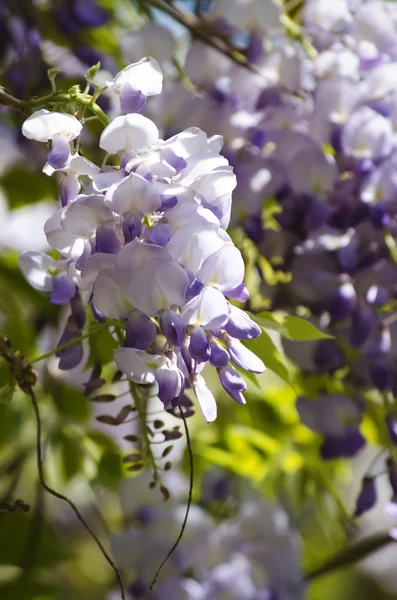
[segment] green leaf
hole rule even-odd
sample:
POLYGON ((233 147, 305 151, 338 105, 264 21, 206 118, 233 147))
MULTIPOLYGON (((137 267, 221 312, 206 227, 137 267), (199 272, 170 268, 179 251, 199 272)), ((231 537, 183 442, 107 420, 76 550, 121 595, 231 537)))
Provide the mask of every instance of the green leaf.
POLYGON ((263 311, 255 314, 248 313, 251 318, 264 330, 268 329, 279 332, 285 338, 293 340, 313 340, 333 337, 319 330, 310 322, 300 317, 276 314, 267 311, 263 311))
POLYGON ((276 331, 285 337, 288 337, 288 331, 283 322, 284 318, 283 316, 275 318, 275 315, 267 311, 263 311, 255 314, 247 313, 250 317, 253 320, 263 329, 268 329, 276 331))
POLYGON ((334 337, 323 332, 318 329, 310 322, 304 319, 298 317, 292 316, 285 316, 284 323, 287 329, 289 339, 294 340, 314 340, 328 338, 332 338, 334 337))
POLYGON ((284 359, 274 342, 266 331, 262 331, 262 334, 257 338, 249 342, 249 349, 255 354, 264 362, 265 366, 273 372, 289 385, 293 386, 291 374, 286 365, 286 359, 284 359))
POLYGON ((106 328, 94 332, 89 337, 90 355, 86 368, 93 367, 96 362, 98 362, 103 366, 114 360, 114 351, 119 345, 106 328))

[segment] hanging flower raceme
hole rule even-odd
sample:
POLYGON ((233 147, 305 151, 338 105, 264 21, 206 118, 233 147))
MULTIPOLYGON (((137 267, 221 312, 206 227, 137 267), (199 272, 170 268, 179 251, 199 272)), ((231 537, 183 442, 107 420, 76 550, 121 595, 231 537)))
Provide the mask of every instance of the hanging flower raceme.
POLYGON ((245 301, 248 294, 244 282, 244 264, 241 254, 226 231, 230 219, 232 192, 237 182, 232 169, 220 152, 223 140, 220 136, 209 137, 199 128, 190 128, 164 141, 160 139, 157 127, 150 119, 131 110, 139 111, 148 96, 161 93, 162 75, 158 62, 151 58, 145 58, 120 72, 108 86, 120 95, 122 112, 101 132, 100 147, 113 157, 114 166, 97 167, 72 150, 70 144, 81 132, 82 124, 74 116, 40 110, 24 121, 23 132, 30 139, 53 144, 44 170, 48 175, 59 169, 65 174, 61 187, 62 205, 46 223, 45 231, 49 244, 62 255, 58 262, 36 253, 23 253, 20 263, 25 276, 39 290, 51 292, 51 302, 65 305, 79 289, 99 317, 113 319, 123 324, 125 335, 122 343, 115 353, 115 363, 132 382, 156 386, 157 393, 166 408, 174 408, 185 388, 192 388, 208 421, 213 421, 217 414, 216 402, 202 375, 203 368, 209 363, 216 368, 221 383, 226 392, 239 403, 244 403, 245 382, 235 367, 258 373, 265 369, 264 363, 243 344, 260 334, 260 328, 240 309, 230 301, 245 301))

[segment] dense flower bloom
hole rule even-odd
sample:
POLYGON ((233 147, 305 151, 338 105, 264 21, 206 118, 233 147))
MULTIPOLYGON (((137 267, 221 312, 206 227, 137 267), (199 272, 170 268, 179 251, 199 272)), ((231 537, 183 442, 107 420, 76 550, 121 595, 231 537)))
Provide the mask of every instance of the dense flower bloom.
MULTIPOLYGON (((303 597, 305 591, 300 569, 300 545, 298 537, 289 524, 287 515, 280 507, 263 500, 251 490, 247 489, 247 482, 242 482, 245 492, 236 514, 217 523, 204 509, 197 505, 192 506, 185 534, 173 556, 165 567, 153 592, 155 600, 165 600, 171 597, 189 600, 221 600, 226 597, 235 600, 257 600, 276 598, 283 600, 298 600, 303 597)), ((175 470, 165 482, 176 492, 165 505, 154 492, 147 492, 145 498, 145 476, 123 483, 121 491, 121 503, 130 525, 127 530, 112 536, 112 550, 117 564, 122 568, 129 569, 132 574, 132 582, 128 588, 131 599, 136 600, 146 593, 151 580, 156 562, 160 562, 170 546, 180 526, 184 511, 182 500, 187 490, 185 480, 175 470)), ((219 473, 206 492, 206 503, 216 502, 220 497, 216 490, 219 473)))
POLYGON ((76 293, 76 287, 89 298, 92 308, 103 316, 121 321, 126 331, 124 346, 115 350, 116 365, 135 383, 155 385, 159 397, 167 408, 174 407, 185 388, 192 387, 208 422, 216 418, 216 403, 200 372, 208 362, 216 367, 223 387, 237 402, 244 403, 245 382, 231 364, 258 374, 265 369, 263 362, 239 341, 257 337, 261 330, 245 313, 230 303, 229 298, 246 299, 243 258, 225 230, 230 221, 232 192, 236 184, 236 178, 228 162, 220 153, 223 139, 219 136, 208 137, 200 128, 191 127, 163 141, 156 126, 148 117, 131 113, 132 97, 160 94, 162 87, 162 73, 156 59, 145 58, 117 74, 107 85, 120 95, 123 114, 116 117, 102 132, 99 146, 120 162, 120 166, 99 168, 77 154, 73 154, 70 144, 81 132, 82 124, 72 115, 39 110, 26 120, 23 127, 23 135, 41 142, 53 141, 44 171, 49 175, 58 170, 64 173, 61 190, 62 207, 46 222, 45 229, 48 242, 63 255, 59 262, 38 253, 23 253, 20 258, 22 271, 36 289, 51 292, 51 302, 66 305, 76 293), (157 333, 166 337, 161 351, 155 350, 157 333))

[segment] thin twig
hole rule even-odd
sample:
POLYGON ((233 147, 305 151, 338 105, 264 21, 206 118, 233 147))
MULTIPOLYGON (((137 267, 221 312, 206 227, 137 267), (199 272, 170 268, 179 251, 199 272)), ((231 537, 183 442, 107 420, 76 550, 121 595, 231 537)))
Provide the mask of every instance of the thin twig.
POLYGON ((180 413, 184 424, 189 458, 189 468, 190 472, 189 487, 189 493, 185 516, 181 528, 180 532, 174 544, 158 568, 150 585, 149 589, 151 592, 162 569, 178 546, 183 536, 187 523, 192 501, 194 477, 194 466, 190 435, 185 415, 180 405, 179 407, 180 413))
POLYGON ((98 537, 85 520, 76 505, 67 497, 48 486, 45 480, 42 456, 41 447, 41 419, 37 400, 33 388, 30 387, 29 391, 29 395, 31 399, 35 414, 37 426, 36 448, 37 450, 37 464, 40 483, 47 492, 53 496, 66 502, 72 509, 78 519, 93 538, 105 558, 115 573, 119 584, 122 600, 125 600, 125 592, 121 574, 115 563, 106 550, 98 537))
POLYGON ((213 48, 227 57, 234 62, 252 72, 257 74, 261 74, 260 70, 249 62, 241 52, 230 44, 224 46, 219 43, 223 41, 218 37, 214 37, 204 31, 204 27, 209 28, 202 20, 194 15, 183 10, 173 5, 169 5, 162 0, 146 0, 151 6, 167 14, 189 30, 194 35, 213 48))

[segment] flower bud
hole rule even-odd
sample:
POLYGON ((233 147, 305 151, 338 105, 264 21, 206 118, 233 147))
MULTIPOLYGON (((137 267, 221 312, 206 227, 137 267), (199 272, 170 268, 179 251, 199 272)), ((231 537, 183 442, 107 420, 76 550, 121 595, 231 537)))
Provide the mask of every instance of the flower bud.
POLYGON ((222 385, 226 392, 236 401, 241 404, 245 404, 246 402, 242 393, 248 388, 244 380, 234 368, 230 365, 219 368, 218 371, 219 378, 222 385))
POLYGON ((136 348, 142 350, 148 349, 156 339, 157 330, 155 325, 146 315, 139 311, 132 311, 128 317, 126 325, 126 338, 125 342, 127 347, 136 348))
POLYGON ((189 346, 189 352, 192 358, 198 362, 207 362, 210 357, 211 352, 207 337, 207 335, 202 327, 196 327, 191 334, 189 346))
POLYGON ((179 314, 175 311, 171 309, 167 309, 160 313, 159 318, 159 324, 162 332, 166 338, 169 344, 173 346, 181 346, 186 336, 185 329, 184 325, 179 314))
POLYGON ((50 295, 50 300, 52 304, 59 305, 65 305, 69 303, 71 299, 74 295, 76 290, 76 286, 75 284, 66 273, 60 273, 54 276, 53 281, 53 288, 50 295))

